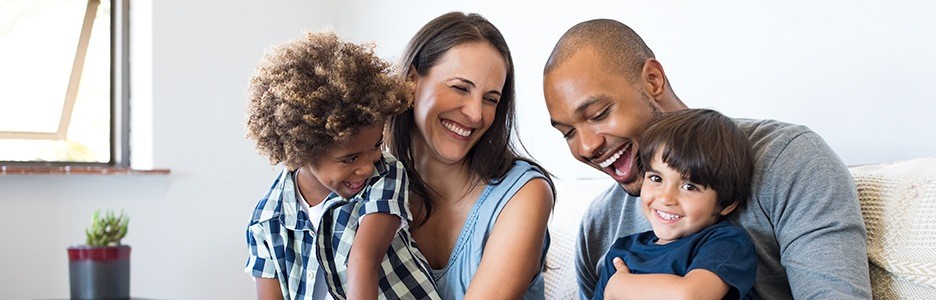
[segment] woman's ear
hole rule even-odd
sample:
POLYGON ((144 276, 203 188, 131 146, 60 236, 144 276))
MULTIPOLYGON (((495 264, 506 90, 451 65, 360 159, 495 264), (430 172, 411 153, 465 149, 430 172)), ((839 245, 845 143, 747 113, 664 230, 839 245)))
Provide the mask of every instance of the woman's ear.
POLYGON ((410 65, 407 69, 405 75, 406 73, 406 80, 411 82, 415 82, 418 75, 418 73, 414 65, 410 65))
POLYGON ((653 58, 648 58, 645 62, 641 74, 641 84, 651 98, 659 101, 663 96, 665 94, 667 82, 663 68, 660 62, 653 58))
POLYGON ((409 89, 411 99, 415 100, 415 97, 417 89, 417 85, 418 73, 413 65, 410 65, 406 72, 405 80, 409 89))

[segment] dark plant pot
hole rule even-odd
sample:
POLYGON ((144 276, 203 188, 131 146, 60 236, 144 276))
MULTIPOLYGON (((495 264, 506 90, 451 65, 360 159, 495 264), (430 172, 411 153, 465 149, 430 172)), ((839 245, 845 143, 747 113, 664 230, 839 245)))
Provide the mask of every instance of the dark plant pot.
POLYGON ((71 299, 129 299, 130 267, 130 246, 118 246, 93 247, 83 246, 68 247, 70 289, 71 299))

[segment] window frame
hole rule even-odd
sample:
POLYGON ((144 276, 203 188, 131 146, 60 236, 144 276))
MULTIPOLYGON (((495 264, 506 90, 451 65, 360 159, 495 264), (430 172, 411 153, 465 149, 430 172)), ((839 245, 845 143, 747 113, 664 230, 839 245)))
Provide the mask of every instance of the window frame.
MULTIPOLYGON (((12 161, 0 160, 0 175, 6 174, 13 170, 27 170, 26 173, 43 173, 42 169, 48 169, 50 174, 58 170, 80 169, 85 170, 113 170, 130 169, 130 119, 130 100, 129 23, 129 0, 111 0, 110 16, 95 15, 95 18, 106 17, 110 19, 110 39, 109 52, 110 68, 110 107, 109 116, 110 122, 109 143, 110 160, 106 162, 44 161, 12 161)), ((9 138, 16 138, 20 135, 24 138, 47 137, 55 139, 65 134, 71 120, 74 103, 67 100, 63 103, 62 114, 58 130, 53 133, 26 133, 8 132, 3 134, 9 138)), ((87 16, 90 6, 83 17, 82 31, 89 21, 87 16)), ((87 50, 87 43, 83 48, 75 48, 75 56, 87 50)), ((93 1, 97 1, 95 9, 100 6, 100 0, 87 0, 89 7, 93 1)), ((77 83, 70 79, 68 83, 70 91, 77 83)), ((71 70, 83 72, 83 63, 80 70, 71 70)))
POLYGON ((129 51, 130 45, 129 26, 129 0, 112 0, 111 19, 111 102, 111 158, 108 165, 116 167, 130 168, 130 84, 130 68, 129 51))

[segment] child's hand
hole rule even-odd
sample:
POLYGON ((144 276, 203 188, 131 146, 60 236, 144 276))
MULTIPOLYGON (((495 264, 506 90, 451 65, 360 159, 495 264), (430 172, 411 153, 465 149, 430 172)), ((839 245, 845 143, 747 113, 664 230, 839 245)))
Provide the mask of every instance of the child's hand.
MULTIPOLYGON (((606 286, 605 285, 604 298, 607 299, 622 299, 623 294, 618 293, 625 293, 619 287, 624 287, 627 279, 625 278, 631 274, 629 269, 620 257, 615 257, 612 262, 616 270, 616 272, 610 277, 606 286)), ((623 290, 627 290, 625 287, 623 290)))
POLYGON ((621 273, 630 274, 629 268, 626 265, 620 257, 616 257, 612 260, 616 270, 616 274, 621 273))

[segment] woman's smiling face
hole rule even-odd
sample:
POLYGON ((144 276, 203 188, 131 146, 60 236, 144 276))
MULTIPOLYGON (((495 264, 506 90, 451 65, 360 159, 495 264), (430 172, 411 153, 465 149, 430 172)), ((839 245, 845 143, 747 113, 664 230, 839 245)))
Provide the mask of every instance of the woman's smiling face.
POLYGON ((507 64, 499 52, 487 42, 472 42, 455 46, 446 52, 425 76, 415 75, 415 87, 414 116, 418 131, 414 137, 414 143, 417 149, 422 149, 421 153, 433 159, 449 164, 459 163, 464 160, 468 153, 492 124, 507 76, 507 64))

